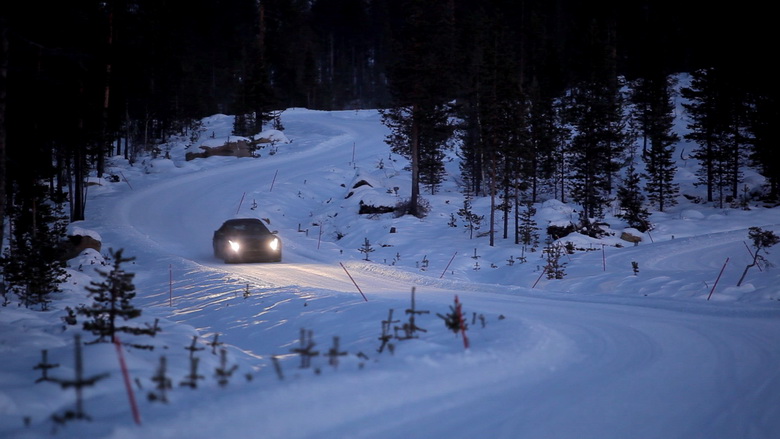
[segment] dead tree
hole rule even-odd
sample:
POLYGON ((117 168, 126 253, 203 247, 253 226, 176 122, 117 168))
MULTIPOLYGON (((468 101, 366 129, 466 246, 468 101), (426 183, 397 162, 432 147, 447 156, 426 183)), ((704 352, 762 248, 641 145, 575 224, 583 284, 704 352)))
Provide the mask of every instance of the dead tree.
POLYGON ((780 238, 771 231, 765 231, 758 227, 749 227, 749 237, 753 242, 754 252, 752 252, 753 259, 751 264, 747 265, 736 286, 740 286, 746 276, 749 269, 761 262, 767 262, 765 258, 759 254, 763 249, 765 253, 768 253, 766 249, 780 242, 780 238))

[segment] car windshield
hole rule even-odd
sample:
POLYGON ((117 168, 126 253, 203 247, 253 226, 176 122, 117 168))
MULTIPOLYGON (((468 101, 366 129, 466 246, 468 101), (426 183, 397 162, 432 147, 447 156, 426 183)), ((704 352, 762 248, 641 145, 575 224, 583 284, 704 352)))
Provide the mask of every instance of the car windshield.
POLYGON ((266 234, 270 233, 266 227, 262 223, 253 221, 251 222, 242 222, 234 223, 227 225, 227 230, 230 231, 252 233, 262 234, 266 234))

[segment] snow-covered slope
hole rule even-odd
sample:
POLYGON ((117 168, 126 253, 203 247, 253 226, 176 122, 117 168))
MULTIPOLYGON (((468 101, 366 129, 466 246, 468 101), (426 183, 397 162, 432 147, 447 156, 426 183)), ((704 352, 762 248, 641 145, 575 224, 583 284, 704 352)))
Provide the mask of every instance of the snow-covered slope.
MULTIPOLYGON (((589 249, 566 256, 565 279, 549 280, 543 277, 541 252, 524 252, 509 239, 488 247, 486 237, 470 239, 456 214, 457 228, 448 225, 462 205, 455 160, 448 164, 451 174, 437 195, 423 194, 432 207, 427 218, 358 215, 359 203, 388 204, 408 197, 410 180, 404 159, 389 152, 377 111, 319 112, 293 108, 282 115, 286 139, 257 158, 214 157, 184 162, 187 143, 170 143, 171 160, 159 159, 129 166, 117 157, 112 171, 127 180, 90 188, 87 220, 75 226, 101 236, 104 245, 138 258, 125 269, 136 274, 136 305, 143 308, 142 325, 159 320, 161 334, 133 339, 156 346, 152 351, 124 349, 142 425, 134 422, 114 346, 102 344, 84 346, 84 375, 111 374, 84 392, 83 411, 93 419, 54 424, 49 417, 75 408, 75 393, 50 382, 39 382, 42 349, 48 350, 49 377, 74 379, 73 336, 79 329, 59 323, 65 307, 85 302, 84 290, 102 257, 93 253, 72 261, 71 288, 51 312, 33 312, 11 306, 0 309, 0 437, 32 438, 56 432, 54 437, 149 438, 261 437, 266 438, 773 438, 780 434, 780 363, 780 268, 753 268, 741 288, 734 285, 748 262, 747 227, 757 226, 780 233, 780 211, 755 205, 745 212, 686 202, 650 218, 656 226, 637 247, 618 239, 626 224, 608 216, 612 236, 599 241, 581 236, 568 237, 577 248, 589 249), (266 218, 284 241, 283 263, 226 265, 212 256, 211 234, 225 219, 245 216, 266 218), (468 325, 466 349, 463 334, 450 332, 441 317, 452 313, 457 297, 468 325), (197 335, 199 388, 180 386, 189 373, 192 337, 197 335), (164 404, 153 380, 163 356, 172 386, 164 404), (302 332, 319 353, 304 369, 299 353, 302 332), (219 385, 215 376, 217 368, 233 371, 227 384, 219 385), (410 334, 402 329, 413 322, 418 329, 410 334)), ((539 228, 571 217, 575 208, 551 199, 536 206, 539 228)), ((232 121, 228 115, 206 119, 202 136, 228 137, 232 121)), ((489 202, 476 199, 474 209, 485 213, 489 202)), ((772 248, 768 260, 780 262, 772 248)))

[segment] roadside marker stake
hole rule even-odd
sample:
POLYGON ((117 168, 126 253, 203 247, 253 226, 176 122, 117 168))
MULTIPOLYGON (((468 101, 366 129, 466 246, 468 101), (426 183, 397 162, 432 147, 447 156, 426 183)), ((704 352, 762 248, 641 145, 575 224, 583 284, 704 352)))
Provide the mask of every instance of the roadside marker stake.
POLYGON ((358 290, 363 297, 366 302, 368 300, 360 288, 355 281, 346 268, 343 264, 344 263, 339 262, 339 263, 358 290))
POLYGON ((454 259, 458 252, 456 251, 453 255, 452 257, 445 268, 440 276, 440 280, 443 277, 450 265, 454 259))
POLYGON ((238 214, 244 200, 246 193, 247 192, 243 192, 240 202, 236 211, 236 214, 238 214))
POLYGON ((547 267, 545 266, 542 272, 535 282, 534 283, 532 287, 532 289, 535 288, 535 287, 545 273, 546 273, 547 267))
POLYGON ((707 299, 709 301, 721 277, 730 258, 727 258, 722 268, 721 269, 719 274, 710 292, 707 299))
POLYGON ((141 425, 141 418, 130 381, 129 373, 127 367, 124 357, 122 347, 119 338, 114 334, 114 342, 119 360, 122 373, 130 404, 134 420, 137 425, 141 425))
POLYGON ((278 173, 278 169, 277 169, 274 175, 269 191, 270 193, 273 190, 274 184, 278 173))

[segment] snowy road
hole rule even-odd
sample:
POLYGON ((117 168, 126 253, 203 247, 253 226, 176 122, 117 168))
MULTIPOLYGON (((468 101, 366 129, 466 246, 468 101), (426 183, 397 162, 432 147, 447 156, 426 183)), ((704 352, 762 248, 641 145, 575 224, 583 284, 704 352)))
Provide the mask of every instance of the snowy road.
MULTIPOLYGON (((651 300, 634 297, 545 293, 519 286, 470 282, 346 257, 336 241, 318 241, 317 231, 298 232, 301 223, 307 228, 325 204, 343 198, 354 150, 358 162, 372 163, 382 156, 383 135, 376 118, 358 114, 295 111, 285 115, 286 134, 294 139, 285 152, 257 160, 216 159, 228 163, 140 184, 123 197, 107 196, 92 199, 90 221, 108 243, 121 243, 143 270, 135 282, 144 305, 169 310, 168 319, 195 326, 206 336, 217 333, 261 376, 262 386, 245 386, 193 403, 191 408, 147 416, 143 430, 120 426, 112 435, 116 438, 148 437, 150 430, 159 438, 267 437, 272 438, 662 438, 776 438, 780 433, 780 308, 733 303, 651 300), (283 263, 225 265, 211 255, 211 233, 221 222, 237 213, 271 218, 271 229, 278 229, 285 245, 283 263), (270 366, 270 355, 287 355, 298 342, 299 328, 315 328, 323 350, 333 335, 340 335, 343 349, 367 356, 347 358, 337 371, 316 376, 295 372, 299 380, 276 381, 270 366), (418 320, 428 330, 420 339, 397 344, 395 355, 377 353, 380 322, 394 308, 398 319, 409 306, 411 286, 417 288, 416 309, 432 311, 418 320), (445 313, 457 293, 469 315, 486 315, 487 325, 472 324, 471 349, 464 351, 458 338, 443 328, 435 313, 445 313), (369 300, 364 300, 339 263, 343 262, 369 300), (258 210, 248 210, 255 200, 258 210)), ((689 256, 716 245, 707 240, 682 239, 651 246, 642 267, 660 272, 707 264, 689 256)), ((577 287, 599 289, 599 281, 578 280, 577 287)))

